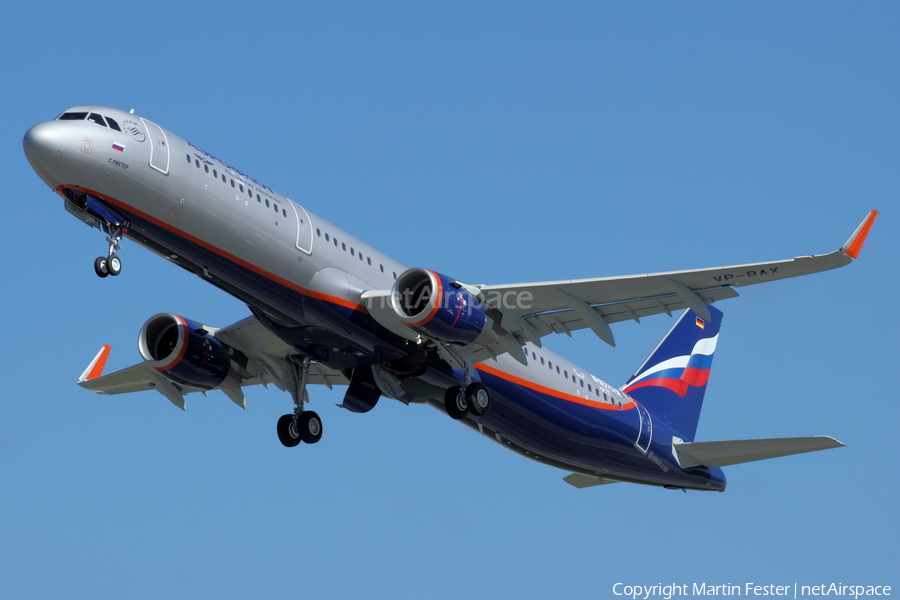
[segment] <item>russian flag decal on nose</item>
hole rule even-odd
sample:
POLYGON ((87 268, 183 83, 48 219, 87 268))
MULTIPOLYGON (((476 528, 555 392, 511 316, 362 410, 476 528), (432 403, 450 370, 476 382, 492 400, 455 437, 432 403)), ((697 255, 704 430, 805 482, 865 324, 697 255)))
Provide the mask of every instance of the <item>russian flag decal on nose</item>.
POLYGON ((125 147, 124 145, 120 145, 116 143, 112 143, 112 149, 122 152, 124 152, 125 147))

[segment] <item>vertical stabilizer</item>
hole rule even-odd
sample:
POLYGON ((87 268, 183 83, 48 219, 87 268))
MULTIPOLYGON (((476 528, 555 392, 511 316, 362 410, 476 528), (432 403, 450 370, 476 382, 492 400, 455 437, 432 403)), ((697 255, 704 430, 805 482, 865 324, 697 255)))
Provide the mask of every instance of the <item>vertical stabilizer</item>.
POLYGON ((694 439, 711 368, 722 318, 722 312, 709 306, 710 320, 705 320, 691 310, 687 310, 623 388, 624 392, 643 405, 654 414, 666 421, 689 442, 694 439))

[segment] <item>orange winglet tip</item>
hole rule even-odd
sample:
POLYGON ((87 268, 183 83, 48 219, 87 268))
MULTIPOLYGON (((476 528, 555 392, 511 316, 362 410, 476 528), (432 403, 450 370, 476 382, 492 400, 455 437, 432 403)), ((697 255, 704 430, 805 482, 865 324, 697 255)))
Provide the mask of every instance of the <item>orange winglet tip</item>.
POLYGON ((102 374, 111 349, 111 345, 104 345, 92 361, 85 370, 79 379, 79 381, 88 381, 100 377, 102 374))
POLYGON ((857 258, 865 242, 874 221, 878 214, 877 210, 872 209, 844 246, 844 253, 853 259, 857 258))

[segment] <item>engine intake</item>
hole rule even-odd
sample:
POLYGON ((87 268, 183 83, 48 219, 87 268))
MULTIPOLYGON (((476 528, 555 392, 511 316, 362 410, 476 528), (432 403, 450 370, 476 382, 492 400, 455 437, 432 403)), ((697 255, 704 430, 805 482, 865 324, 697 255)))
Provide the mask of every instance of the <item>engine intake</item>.
POLYGON ((150 318, 143 326, 140 332, 138 341, 140 354, 151 368, 161 372, 169 379, 176 383, 202 389, 213 389, 220 385, 229 374, 231 360, 227 348, 202 325, 174 314, 160 313, 150 318))
POLYGON ((427 269, 414 268, 406 271, 396 280, 392 289, 392 302, 394 311, 403 323, 425 336, 454 344, 465 345, 474 341, 484 329, 486 320, 484 308, 477 298, 468 291, 457 281, 439 273, 427 269))

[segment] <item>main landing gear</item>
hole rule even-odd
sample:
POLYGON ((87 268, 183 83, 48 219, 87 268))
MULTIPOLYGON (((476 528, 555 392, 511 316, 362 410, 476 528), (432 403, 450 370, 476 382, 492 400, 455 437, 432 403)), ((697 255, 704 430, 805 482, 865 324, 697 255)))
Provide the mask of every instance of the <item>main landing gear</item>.
POLYGON ((285 414, 278 419, 276 428, 279 441, 286 447, 294 447, 303 442, 309 444, 317 443, 321 439, 322 433, 322 421, 316 412, 304 410, 304 405, 308 400, 306 388, 310 364, 310 359, 304 356, 301 361, 289 360, 286 368, 290 370, 287 378, 290 384, 291 392, 295 405, 294 414, 285 414))
POLYGON ((466 386, 464 393, 462 387, 456 386, 447 389, 444 399, 444 403, 447 414, 452 418, 458 420, 463 418, 470 413, 475 416, 484 416, 490 409, 490 395, 486 387, 482 383, 475 382, 466 386))
POLYGON ((121 241, 123 232, 121 226, 109 226, 110 234, 106 239, 109 244, 108 257, 97 257, 94 262, 94 269, 97 275, 102 278, 109 276, 116 276, 121 272, 122 266, 121 259, 116 255, 116 251, 122 248, 119 243, 121 241))

